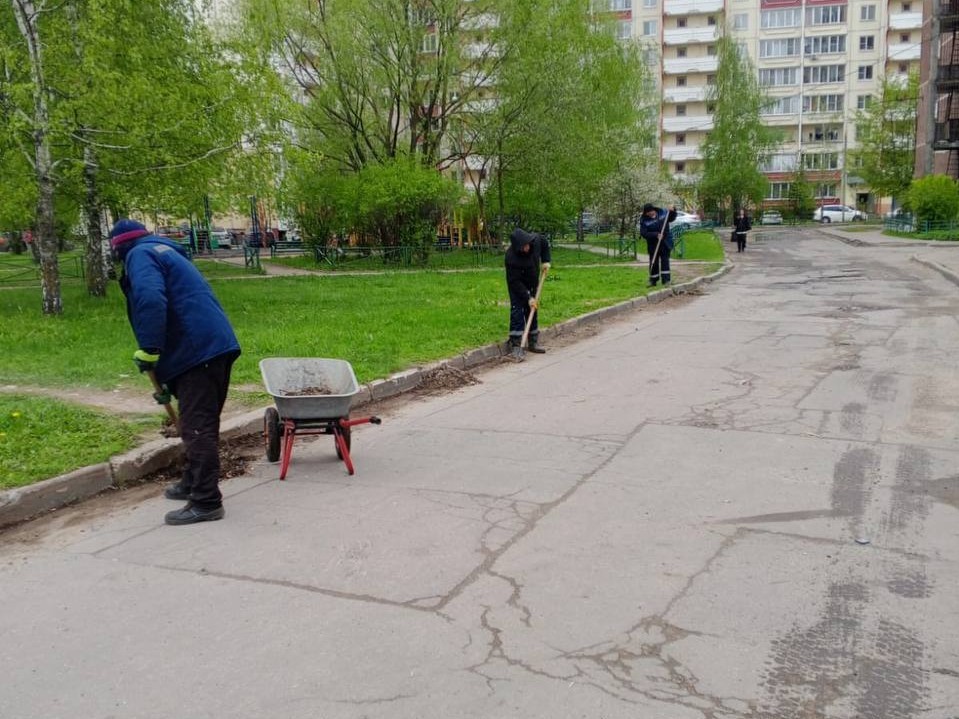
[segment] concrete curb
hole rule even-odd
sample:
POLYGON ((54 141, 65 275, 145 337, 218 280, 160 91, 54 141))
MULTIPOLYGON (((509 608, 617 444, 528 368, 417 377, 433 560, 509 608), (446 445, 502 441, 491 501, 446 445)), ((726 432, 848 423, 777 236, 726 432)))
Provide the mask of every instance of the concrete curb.
MULTIPOLYGON (((26 521, 41 514, 93 496, 112 487, 121 487, 171 465, 179 459, 182 449, 179 438, 153 440, 107 462, 87 467, 24 487, 0 492, 0 528, 26 521)), ((420 385, 428 373, 446 367, 462 370, 472 369, 509 353, 504 343, 496 343, 474 349, 454 357, 404 371, 362 386, 352 405, 358 407, 406 393, 420 385)), ((649 304, 657 304, 673 296, 685 294, 720 278, 733 268, 728 262, 718 271, 708 275, 564 321, 541 331, 543 338, 557 337, 576 329, 608 320, 649 304)), ((264 407, 226 420, 221 425, 221 439, 231 439, 262 433, 264 407)))
POLYGON ((959 286, 959 274, 935 261, 929 260, 913 255, 910 260, 930 268, 938 272, 951 282, 959 286))

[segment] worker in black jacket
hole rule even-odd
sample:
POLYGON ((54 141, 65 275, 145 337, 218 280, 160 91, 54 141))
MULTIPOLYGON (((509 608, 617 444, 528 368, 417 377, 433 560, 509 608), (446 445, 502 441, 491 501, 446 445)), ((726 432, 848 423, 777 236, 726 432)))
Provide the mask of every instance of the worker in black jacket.
MULTIPOLYGON (((519 347, 529 315, 537 306, 536 292, 540 272, 549 269, 551 262, 550 246, 547 240, 540 235, 517 228, 510 235, 510 246, 505 255, 506 280, 510 299, 510 312, 509 343, 511 347, 519 347)), ((535 353, 546 352, 538 343, 538 321, 534 312, 528 342, 528 351, 535 353)))
POLYGON ((646 204, 643 209, 643 214, 640 220, 640 234, 646 241, 649 258, 649 286, 654 287, 661 279, 664 286, 670 284, 671 280, 670 263, 670 254, 674 245, 670 225, 677 217, 675 207, 670 207, 668 211, 650 204, 646 204))

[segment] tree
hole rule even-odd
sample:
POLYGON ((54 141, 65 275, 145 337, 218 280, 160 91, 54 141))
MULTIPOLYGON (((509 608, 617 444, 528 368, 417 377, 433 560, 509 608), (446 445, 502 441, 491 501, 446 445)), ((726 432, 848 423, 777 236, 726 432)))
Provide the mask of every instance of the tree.
POLYGON ((800 163, 798 170, 792 176, 787 197, 794 219, 798 220, 809 217, 814 212, 816 204, 814 186, 807 180, 805 169, 800 163))
POLYGON ((943 175, 929 175, 913 181, 906 194, 906 205, 914 214, 917 220, 928 223, 937 222, 954 221, 959 215, 959 185, 950 177, 943 175))
POLYGON ((849 155, 857 161, 856 172, 861 175, 867 184, 881 197, 899 197, 908 189, 913 176, 915 156, 917 107, 919 95, 919 79, 913 72, 905 84, 887 79, 882 82, 881 96, 857 113, 856 122, 859 147, 849 155))
POLYGON ((44 314, 61 313, 57 251, 63 228, 74 226, 82 207, 87 227, 87 275, 90 294, 103 295, 107 289, 101 232, 106 208, 114 216, 137 209, 145 213, 161 207, 179 214, 191 206, 198 208, 240 140, 243 117, 240 111, 247 97, 225 57, 214 48, 206 27, 189 0, 155 0, 135 4, 125 0, 11 0, 12 14, 0 13, 0 37, 5 42, 4 71, 0 78, 0 135, 29 159, 29 174, 17 176, 18 181, 35 188, 36 207, 32 222, 40 255, 44 314))
POLYGON ((718 68, 715 84, 709 87, 706 100, 714 106, 713 127, 703 144, 703 172, 701 191, 705 201, 723 217, 728 210, 735 210, 749 204, 758 205, 764 196, 768 182, 760 169, 763 163, 780 142, 779 132, 762 123, 761 110, 770 101, 758 81, 758 75, 747 54, 741 51, 732 37, 724 36, 718 41, 718 68))

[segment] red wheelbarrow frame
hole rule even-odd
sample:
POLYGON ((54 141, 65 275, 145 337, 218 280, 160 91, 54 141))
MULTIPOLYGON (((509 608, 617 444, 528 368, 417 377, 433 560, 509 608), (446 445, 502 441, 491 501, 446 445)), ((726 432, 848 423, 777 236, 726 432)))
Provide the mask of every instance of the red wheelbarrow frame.
POLYGON ((270 444, 272 439, 270 429, 271 423, 278 423, 281 430, 278 438, 280 446, 280 481, 285 479, 291 459, 296 435, 333 435, 338 457, 345 463, 349 475, 353 475, 355 471, 350 453, 351 435, 350 429, 354 426, 368 423, 381 425, 381 418, 374 416, 351 419, 347 417, 333 418, 300 419, 280 418, 275 408, 268 408, 264 418, 264 438, 267 448, 267 457, 273 461, 270 444))

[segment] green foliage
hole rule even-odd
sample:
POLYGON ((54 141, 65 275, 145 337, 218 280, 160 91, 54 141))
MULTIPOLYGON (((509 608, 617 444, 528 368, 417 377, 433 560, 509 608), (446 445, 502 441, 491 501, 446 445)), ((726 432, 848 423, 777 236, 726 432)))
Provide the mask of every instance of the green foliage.
POLYGON ((909 188, 914 172, 916 136, 916 116, 919 94, 919 79, 913 73, 905 84, 885 79, 882 85, 881 96, 873 100, 866 109, 859 111, 856 117, 858 149, 850 154, 851 158, 858 161, 857 171, 876 194, 885 197, 899 197, 909 188))
POLYGON ((919 222, 934 222, 954 220, 959 216, 959 187, 954 179, 944 175, 930 175, 913 181, 907 192, 905 205, 915 216, 919 222))
POLYGON ((703 176, 700 188, 704 204, 710 210, 722 214, 740 207, 758 206, 764 197, 768 181, 759 168, 780 141, 780 132, 764 124, 760 112, 770 99, 758 82, 758 76, 748 56, 740 53, 735 40, 729 37, 721 37, 718 44, 718 67, 716 83, 709 87, 708 100, 714 104, 713 127, 703 144, 703 176))
POLYGON ((788 206, 784 215, 795 219, 808 219, 815 210, 816 204, 814 195, 815 189, 812 183, 807 180, 805 168, 801 166, 791 177, 789 192, 787 198, 788 206))
POLYGON ((63 402, 32 396, 0 394, 0 490, 22 486, 91 464, 105 461, 113 455, 134 446, 137 432, 135 427, 129 423, 63 402))

